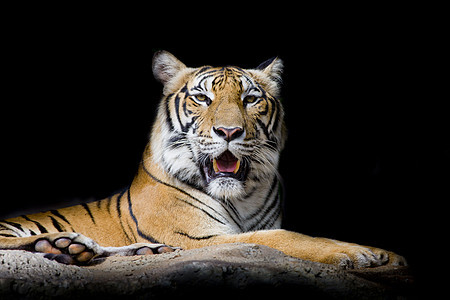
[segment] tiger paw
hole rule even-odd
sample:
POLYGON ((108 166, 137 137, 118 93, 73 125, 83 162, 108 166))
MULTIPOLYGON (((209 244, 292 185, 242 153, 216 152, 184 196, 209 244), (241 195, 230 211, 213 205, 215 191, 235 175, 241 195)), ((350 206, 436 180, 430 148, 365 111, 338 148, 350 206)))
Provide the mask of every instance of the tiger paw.
POLYGON ((330 255, 326 258, 327 262, 338 266, 344 269, 354 269, 380 266, 384 265, 403 266, 407 265, 405 258, 392 252, 377 248, 371 247, 367 247, 354 244, 344 243, 340 243, 346 245, 339 250, 339 251, 330 255))
POLYGON ((146 255, 160 254, 174 251, 179 248, 170 247, 164 244, 138 243, 120 247, 103 247, 99 245, 93 240, 81 234, 75 233, 64 232, 62 233, 57 233, 45 234, 34 242, 34 252, 43 253, 45 258, 56 261, 60 263, 74 265, 87 265, 97 259, 102 259, 107 257, 116 255, 123 256, 146 255))
POLYGON ((41 253, 45 253, 44 257, 48 259, 56 261, 60 263, 74 265, 86 265, 96 256, 103 252, 101 247, 91 239, 76 233, 62 233, 58 234, 50 234, 37 240, 34 245, 34 251, 41 253))

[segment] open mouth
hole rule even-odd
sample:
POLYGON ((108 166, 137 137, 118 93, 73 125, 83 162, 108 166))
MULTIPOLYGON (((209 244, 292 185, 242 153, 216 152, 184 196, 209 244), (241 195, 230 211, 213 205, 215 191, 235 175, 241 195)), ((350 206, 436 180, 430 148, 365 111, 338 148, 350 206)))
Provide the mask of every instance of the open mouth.
POLYGON ((205 178, 208 183, 215 179, 219 177, 230 177, 239 180, 243 181, 247 174, 248 168, 246 164, 242 161, 235 157, 231 152, 227 150, 216 158, 212 158, 211 160, 207 160, 206 164, 203 167, 205 178))

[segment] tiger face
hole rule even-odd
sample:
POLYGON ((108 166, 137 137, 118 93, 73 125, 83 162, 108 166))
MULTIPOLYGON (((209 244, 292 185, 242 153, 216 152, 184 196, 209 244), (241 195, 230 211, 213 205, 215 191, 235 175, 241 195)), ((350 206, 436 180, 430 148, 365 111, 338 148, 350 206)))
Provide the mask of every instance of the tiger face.
POLYGON ((218 68, 207 66, 196 68, 188 68, 168 52, 161 51, 155 54, 153 61, 153 71, 156 78, 164 84, 163 96, 159 108, 159 120, 155 123, 151 143, 155 162, 159 163, 165 171, 182 182, 204 191, 215 199, 232 201, 241 200, 256 191, 261 184, 270 185, 277 173, 280 152, 283 148, 285 139, 283 118, 284 113, 280 102, 277 98, 279 93, 279 84, 282 62, 278 58, 265 62, 256 69, 245 70, 237 67, 224 67, 218 68))

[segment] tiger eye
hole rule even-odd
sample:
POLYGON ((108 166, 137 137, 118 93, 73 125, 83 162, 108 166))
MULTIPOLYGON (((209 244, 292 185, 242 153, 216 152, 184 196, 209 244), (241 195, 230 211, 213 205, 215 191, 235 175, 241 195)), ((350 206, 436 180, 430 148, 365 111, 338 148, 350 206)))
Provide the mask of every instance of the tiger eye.
POLYGON ((248 95, 250 96, 246 96, 244 99, 245 102, 248 103, 252 103, 256 101, 254 100, 258 99, 254 96, 248 95))
POLYGON ((206 100, 206 96, 201 94, 194 96, 196 97, 198 101, 205 101, 206 100))

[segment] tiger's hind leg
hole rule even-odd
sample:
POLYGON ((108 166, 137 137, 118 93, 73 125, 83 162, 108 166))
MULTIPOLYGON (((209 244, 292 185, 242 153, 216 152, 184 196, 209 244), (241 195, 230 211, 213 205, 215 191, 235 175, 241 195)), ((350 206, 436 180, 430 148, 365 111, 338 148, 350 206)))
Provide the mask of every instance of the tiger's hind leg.
POLYGON ((0 249, 23 250, 39 253, 43 253, 46 258, 65 264, 78 265, 88 265, 95 259, 116 255, 127 256, 156 254, 174 251, 174 248, 162 244, 138 243, 120 247, 103 247, 99 245, 91 239, 81 234, 69 232, 62 232, 60 233, 49 233, 27 237, 12 237, 0 238, 0 249))

